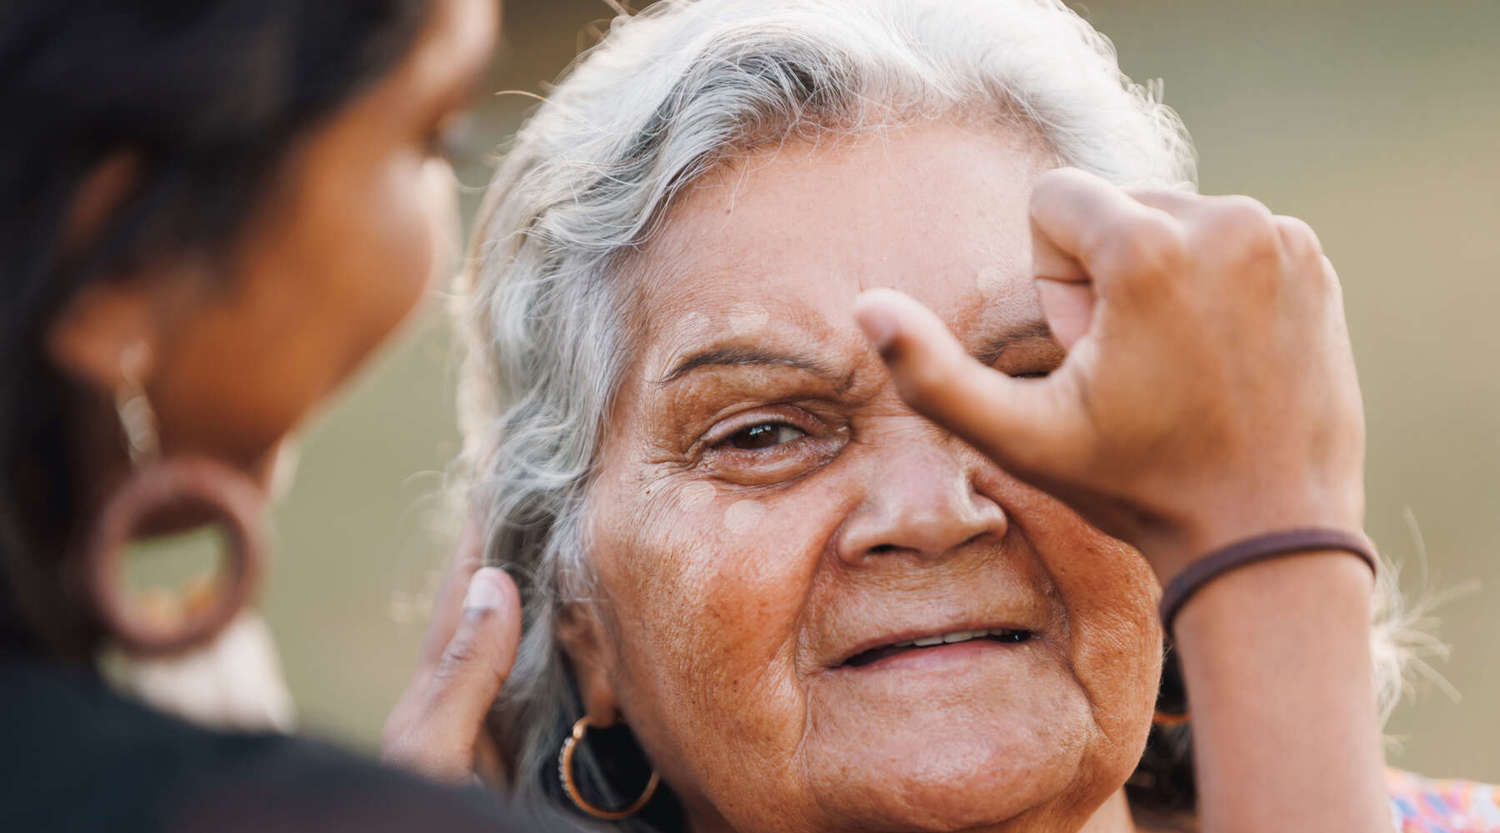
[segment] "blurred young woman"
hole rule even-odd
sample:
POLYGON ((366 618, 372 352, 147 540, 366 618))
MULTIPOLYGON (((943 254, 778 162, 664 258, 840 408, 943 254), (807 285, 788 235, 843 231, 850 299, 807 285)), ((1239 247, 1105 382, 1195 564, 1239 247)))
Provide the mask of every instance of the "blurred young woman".
MULTIPOLYGON (((317 830, 497 829, 492 800, 442 789, 279 734, 211 733, 119 697, 101 681, 94 660, 106 646, 149 657, 173 656, 210 644, 240 613, 264 560, 260 510, 281 442, 385 340, 418 302, 456 233, 453 184, 444 153, 448 132, 491 54, 498 18, 495 0, 202 0, 141 3, 22 0, 0 16, 0 70, 7 127, 0 135, 0 620, 0 696, 6 752, 0 767, 0 830, 317 830), (222 571, 205 595, 165 608, 140 607, 125 591, 121 564, 127 543, 139 535, 199 526, 217 523, 229 541, 222 571)), ((498 606, 503 585, 475 596, 480 613, 498 606)))

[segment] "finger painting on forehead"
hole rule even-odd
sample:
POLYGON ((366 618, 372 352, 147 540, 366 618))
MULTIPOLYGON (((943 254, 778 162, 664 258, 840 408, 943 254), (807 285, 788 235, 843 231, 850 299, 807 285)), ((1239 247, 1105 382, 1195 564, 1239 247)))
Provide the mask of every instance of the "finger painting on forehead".
POLYGON ((680 331, 688 337, 696 339, 705 337, 712 331, 713 323, 709 316, 700 311, 692 311, 681 317, 680 331))
POLYGON ((728 314, 727 319, 729 330, 736 336, 753 336, 764 330, 770 318, 769 314, 763 306, 753 303, 740 303, 731 308, 728 314))

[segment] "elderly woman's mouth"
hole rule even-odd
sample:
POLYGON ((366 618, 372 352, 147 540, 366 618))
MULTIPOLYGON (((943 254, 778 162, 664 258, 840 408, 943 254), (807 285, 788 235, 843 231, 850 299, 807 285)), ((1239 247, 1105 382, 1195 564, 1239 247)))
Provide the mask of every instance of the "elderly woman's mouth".
POLYGON ((1036 634, 1030 629, 1001 627, 972 630, 957 630, 888 642, 870 648, 862 649, 843 660, 836 668, 864 668, 898 657, 939 652, 946 654, 972 654, 975 650, 994 645, 1015 645, 1030 641, 1036 634))

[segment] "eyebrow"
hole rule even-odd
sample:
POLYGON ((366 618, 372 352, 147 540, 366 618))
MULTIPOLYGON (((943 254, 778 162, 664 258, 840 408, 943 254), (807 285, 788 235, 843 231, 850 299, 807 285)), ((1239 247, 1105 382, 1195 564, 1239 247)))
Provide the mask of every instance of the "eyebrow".
POLYGON ((980 348, 971 354, 976 360, 987 366, 993 365, 1007 349, 1019 342, 1031 339, 1043 339, 1055 342, 1055 337, 1045 319, 1035 319, 990 337, 980 348))
MULTIPOLYGON (((759 347, 743 347, 721 348, 715 347, 690 354, 679 361, 656 384, 664 386, 677 381, 696 370, 711 367, 740 367, 769 366, 788 367, 805 371, 832 381, 841 381, 843 376, 828 365, 812 358, 759 347)), ((1018 342, 1038 338, 1052 340, 1053 334, 1045 321, 1038 319, 993 336, 970 355, 986 366, 993 365, 1007 349, 1018 342)))
POLYGON ((689 355, 678 362, 657 384, 666 385, 676 381, 696 370, 707 367, 742 366, 779 366, 800 369, 830 380, 838 380, 841 375, 827 365, 812 358, 755 347, 711 348, 689 355))

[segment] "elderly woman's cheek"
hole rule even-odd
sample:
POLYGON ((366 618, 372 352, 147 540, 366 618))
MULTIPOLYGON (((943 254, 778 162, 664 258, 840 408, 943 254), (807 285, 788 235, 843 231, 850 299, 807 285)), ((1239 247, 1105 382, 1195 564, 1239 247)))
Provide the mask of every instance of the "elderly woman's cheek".
POLYGON ((767 674, 790 670, 790 651, 800 608, 816 557, 800 558, 808 544, 780 536, 796 525, 766 523, 772 511, 764 501, 741 498, 706 481, 695 481, 654 490, 647 503, 625 517, 616 529, 626 541, 617 551, 631 555, 616 560, 614 582, 632 596, 633 605, 619 605, 623 625, 642 635, 642 664, 652 656, 673 658, 662 666, 691 677, 672 682, 700 695, 730 694, 761 682, 767 674))
POLYGON ((1068 663, 1094 710, 1099 729, 1105 740, 1099 752, 1112 760, 1100 764, 1120 772, 1119 780, 1126 778, 1138 759, 1149 729, 1160 677, 1163 637, 1155 609, 1161 591, 1153 572, 1138 551, 1090 526, 1065 504, 996 470, 985 471, 982 489, 1004 496, 1019 529, 1029 540, 1050 575, 1066 611, 1068 663))
POLYGON ((796 627, 821 547, 808 519, 818 516, 812 510, 787 519, 770 498, 760 502, 702 480, 634 489, 635 499, 616 502, 612 520, 596 528, 601 540, 611 539, 599 552, 620 635, 618 651, 624 715, 675 789, 701 792, 716 807, 753 792, 765 802, 785 802, 792 787, 777 782, 787 777, 804 729, 804 700, 795 668, 796 627), (745 517, 754 516, 763 522, 747 526, 745 517))

